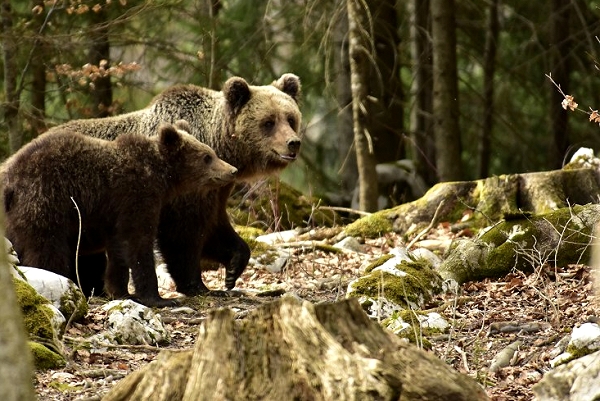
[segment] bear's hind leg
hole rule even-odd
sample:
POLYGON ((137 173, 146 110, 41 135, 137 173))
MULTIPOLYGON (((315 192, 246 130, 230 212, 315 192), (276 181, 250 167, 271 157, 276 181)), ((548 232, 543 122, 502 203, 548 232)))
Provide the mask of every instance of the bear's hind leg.
POLYGON ((65 234, 53 233, 33 230, 31 233, 20 236, 13 244, 20 259, 21 265, 44 269, 76 281, 76 277, 73 274, 74 269, 71 268, 71 252, 71 248, 65 234))

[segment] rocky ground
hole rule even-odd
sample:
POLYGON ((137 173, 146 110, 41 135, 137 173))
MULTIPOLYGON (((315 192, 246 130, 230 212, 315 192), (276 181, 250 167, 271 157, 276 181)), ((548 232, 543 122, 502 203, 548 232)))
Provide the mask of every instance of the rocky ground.
MULTIPOLYGON (((440 312, 453 323, 450 331, 428 339, 431 344, 431 351, 456 369, 477 379, 485 387, 492 400, 533 400, 531 388, 550 367, 549 360, 556 355, 555 346, 573 327, 587 321, 595 321, 599 311, 593 295, 589 267, 580 264, 557 269, 544 265, 531 274, 514 272, 500 279, 466 283, 457 293, 440 295, 426 308, 440 312), (491 373, 490 368, 499 352, 517 339, 522 342, 510 365, 491 373)), ((159 311, 171 334, 171 343, 160 347, 146 346, 109 346, 98 349, 89 348, 84 338, 103 329, 103 315, 100 310, 103 300, 93 298, 90 312, 84 322, 71 324, 65 336, 65 351, 69 363, 64 369, 35 373, 35 387, 40 400, 99 400, 112 386, 129 373, 152 361, 161 349, 180 349, 192 347, 200 324, 210 308, 231 307, 242 319, 248 311, 285 293, 313 302, 329 302, 344 298, 348 282, 360 275, 361 266, 374 258, 385 254, 392 248, 404 244, 399 236, 389 234, 381 238, 367 241, 363 246, 364 253, 330 253, 304 246, 294 248, 293 256, 281 272, 273 273, 262 267, 249 267, 238 282, 237 289, 245 295, 233 297, 199 297, 185 300, 184 305, 192 308, 164 309, 159 311)), ((427 237, 422 238, 429 247, 442 247, 455 236, 469 233, 452 233, 448 227, 440 225, 427 237)), ((212 289, 222 289, 223 283, 222 272, 209 272, 204 275, 206 284, 212 289)), ((165 296, 175 296, 171 288, 164 288, 165 296)), ((427 341, 419 341, 427 346, 427 341)))

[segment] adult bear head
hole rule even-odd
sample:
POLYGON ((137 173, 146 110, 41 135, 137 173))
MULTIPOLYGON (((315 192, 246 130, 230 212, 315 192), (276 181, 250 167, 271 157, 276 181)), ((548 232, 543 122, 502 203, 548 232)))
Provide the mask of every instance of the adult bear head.
POLYGON ((266 173, 275 173, 297 159, 301 143, 300 129, 301 121, 301 114, 299 108, 299 100, 301 89, 300 80, 295 74, 286 73, 270 85, 260 86, 249 85, 243 78, 237 77, 231 78, 225 82, 222 92, 225 99, 227 134, 230 138, 231 145, 235 144, 239 151, 246 152, 244 157, 248 167, 246 175, 254 177, 266 173))

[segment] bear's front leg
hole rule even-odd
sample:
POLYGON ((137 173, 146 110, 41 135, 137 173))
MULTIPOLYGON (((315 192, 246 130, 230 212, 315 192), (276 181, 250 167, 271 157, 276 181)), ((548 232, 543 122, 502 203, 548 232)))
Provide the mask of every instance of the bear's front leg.
POLYGON ((218 262, 225 266, 226 271, 225 286, 229 291, 234 288, 237 280, 241 275, 247 266, 251 252, 249 247, 243 239, 235 232, 228 219, 222 219, 207 240, 203 248, 202 257, 208 259, 218 262))
POLYGON ((78 277, 74 267, 77 266, 79 273, 79 280, 81 284, 83 293, 88 297, 92 295, 101 297, 106 295, 105 288, 105 283, 104 279, 107 266, 107 259, 104 251, 98 253, 82 255, 79 255, 76 266, 75 262, 75 258, 73 255, 72 268, 72 277, 78 277))
POLYGON ((188 296, 193 296, 207 294, 209 290, 202 281, 200 264, 201 254, 205 240, 213 224, 211 220, 216 220, 215 211, 210 210, 210 205, 214 204, 215 199, 198 194, 197 195, 178 198, 172 202, 162 207, 158 235, 158 246, 169 273, 176 285, 177 291, 188 296))
POLYGON ((108 264, 105 279, 106 292, 114 298, 131 298, 140 303, 152 307, 162 307, 175 306, 180 303, 174 299, 163 299, 158 293, 158 282, 155 269, 153 249, 153 236, 145 237, 141 233, 134 241, 114 239, 110 241, 107 248, 108 264), (131 268, 131 274, 135 290, 134 295, 129 295, 127 287, 129 279, 129 268, 131 268))

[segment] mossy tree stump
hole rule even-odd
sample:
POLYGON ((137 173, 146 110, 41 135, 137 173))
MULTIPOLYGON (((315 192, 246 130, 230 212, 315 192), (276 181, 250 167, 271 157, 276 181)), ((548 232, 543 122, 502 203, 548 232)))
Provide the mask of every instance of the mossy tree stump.
POLYGON ((162 352, 156 360, 123 380, 105 397, 104 401, 214 400, 488 400, 483 390, 474 380, 453 370, 436 357, 404 342, 368 319, 355 299, 332 304, 314 305, 291 298, 285 298, 257 309, 243 320, 236 320, 232 310, 222 309, 214 311, 201 326, 198 340, 193 350, 174 352, 162 352))

